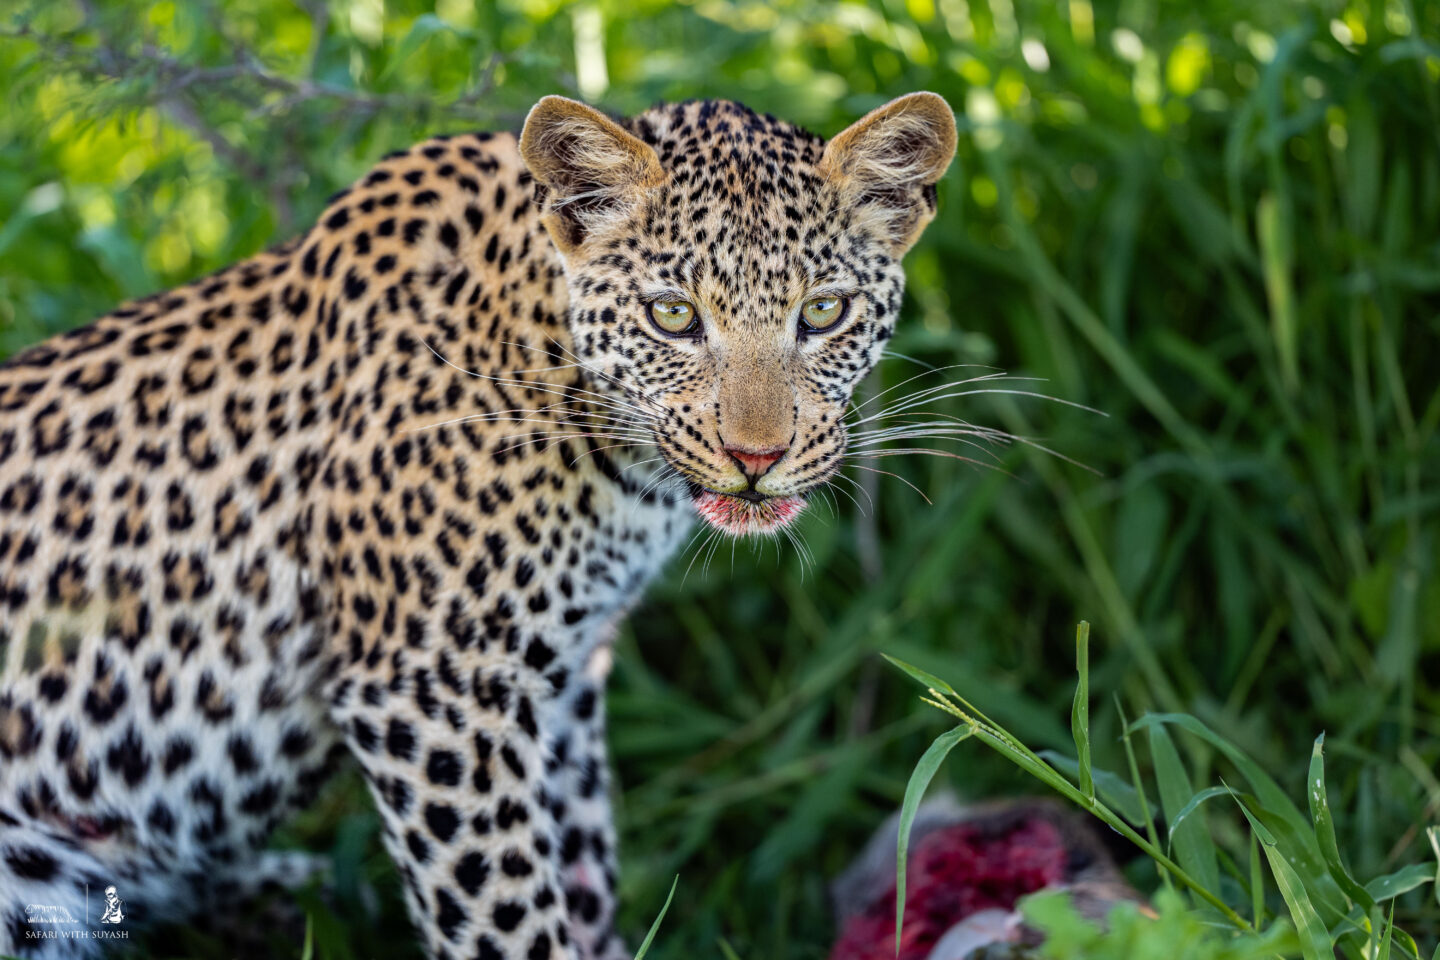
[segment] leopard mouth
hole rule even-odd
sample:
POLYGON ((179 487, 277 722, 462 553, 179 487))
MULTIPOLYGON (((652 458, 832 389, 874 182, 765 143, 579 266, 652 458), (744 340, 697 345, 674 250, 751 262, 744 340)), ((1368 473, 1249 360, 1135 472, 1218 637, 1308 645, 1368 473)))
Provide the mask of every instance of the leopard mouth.
POLYGON ((734 494, 721 493, 704 488, 697 488, 692 491, 692 501, 699 516, 714 528, 733 536, 742 536, 750 534, 772 534, 792 524, 805 508, 807 503, 803 496, 768 496, 752 490, 734 494))

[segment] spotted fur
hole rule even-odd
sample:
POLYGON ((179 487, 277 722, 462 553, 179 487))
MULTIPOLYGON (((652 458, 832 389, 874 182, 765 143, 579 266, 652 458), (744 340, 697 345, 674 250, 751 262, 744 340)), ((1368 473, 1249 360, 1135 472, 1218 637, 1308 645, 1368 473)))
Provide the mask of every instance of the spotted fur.
POLYGON ((386 159, 330 205, 305 237, 185 287, 155 295, 21 353, 0 368, 0 953, 48 955, 88 946, 27 939, 26 904, 81 911, 82 887, 119 886, 136 921, 183 917, 214 897, 236 897, 260 880, 309 872, 256 854, 287 812, 306 805, 345 752, 356 757, 376 798, 416 925, 432 958, 623 957, 614 931, 615 849, 602 724, 611 631, 701 515, 738 533, 788 522, 844 454, 843 407, 893 331, 903 288, 899 259, 934 212, 934 185, 954 152, 954 121, 941 100, 927 93, 894 101, 830 142, 727 101, 663 105, 621 124, 560 97, 540 102, 521 136, 479 134, 432 140, 386 159), (649 323, 646 303, 668 293, 692 300, 705 324, 699 336, 673 340, 649 323), (848 317, 825 335, 802 336, 795 311, 821 288, 848 297, 848 317))

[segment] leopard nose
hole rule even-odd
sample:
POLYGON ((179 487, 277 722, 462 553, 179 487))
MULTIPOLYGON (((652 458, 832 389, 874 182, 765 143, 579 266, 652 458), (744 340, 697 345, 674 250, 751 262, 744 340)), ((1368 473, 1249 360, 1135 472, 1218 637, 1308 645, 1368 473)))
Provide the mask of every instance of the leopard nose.
POLYGON ((752 484, 768 471, 786 452, 787 447, 778 447, 762 450, 756 450, 726 445, 725 450, 739 465, 752 484))

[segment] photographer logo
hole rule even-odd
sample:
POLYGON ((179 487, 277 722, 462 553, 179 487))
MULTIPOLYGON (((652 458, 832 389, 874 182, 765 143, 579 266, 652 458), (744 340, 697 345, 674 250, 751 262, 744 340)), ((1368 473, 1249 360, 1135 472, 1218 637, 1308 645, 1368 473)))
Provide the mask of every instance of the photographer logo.
POLYGON ((103 911, 99 918, 100 927, 90 927, 90 891, 87 883, 85 890, 85 919, 83 925, 65 905, 43 904, 29 904, 25 905, 26 940, 129 940, 129 931, 116 928, 127 920, 126 903, 119 895, 117 887, 113 884, 105 887, 102 905, 103 911))
POLYGON ((118 924, 124 920, 124 901, 118 897, 116 888, 113 884, 105 888, 105 910, 100 919, 100 923, 113 924, 118 924))

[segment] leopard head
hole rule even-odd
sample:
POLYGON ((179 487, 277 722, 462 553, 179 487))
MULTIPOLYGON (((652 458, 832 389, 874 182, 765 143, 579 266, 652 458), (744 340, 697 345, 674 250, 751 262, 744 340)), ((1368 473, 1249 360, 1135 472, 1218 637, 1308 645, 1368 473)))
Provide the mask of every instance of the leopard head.
POLYGON ((543 223, 563 261, 570 293, 569 320, 576 358, 616 436, 656 445, 706 521, 731 534, 772 532, 797 517, 808 495, 837 473, 846 452, 845 412, 856 387, 877 362, 894 329, 905 283, 901 260, 936 212, 935 184, 947 169, 956 147, 956 125, 946 101, 930 92, 896 98, 828 141, 727 100, 663 105, 620 123, 572 99, 546 97, 532 109, 519 142, 523 159, 539 185, 543 223))

